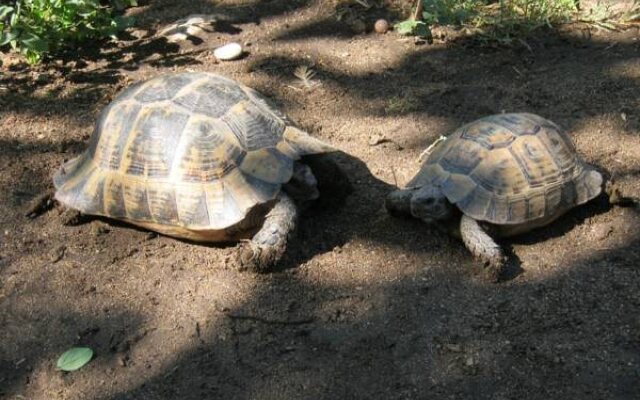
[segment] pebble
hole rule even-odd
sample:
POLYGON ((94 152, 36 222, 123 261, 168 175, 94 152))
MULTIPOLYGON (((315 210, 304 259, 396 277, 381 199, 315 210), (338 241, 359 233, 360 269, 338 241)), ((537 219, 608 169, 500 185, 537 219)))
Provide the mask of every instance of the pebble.
POLYGON ((384 19, 380 19, 376 21, 374 25, 374 29, 377 33, 382 34, 386 33, 389 29, 389 25, 387 21, 384 19))
POLYGON ((159 36, 165 36, 169 42, 177 42, 186 40, 190 37, 197 37, 205 32, 210 31, 211 26, 215 23, 217 19, 215 15, 197 14, 193 14, 174 22, 176 23, 171 24, 159 32, 159 36))
POLYGON ((242 46, 238 43, 233 42, 228 44, 227 44, 217 48, 214 51, 214 55, 217 59, 225 61, 232 60, 236 59, 241 56, 243 51, 242 46))

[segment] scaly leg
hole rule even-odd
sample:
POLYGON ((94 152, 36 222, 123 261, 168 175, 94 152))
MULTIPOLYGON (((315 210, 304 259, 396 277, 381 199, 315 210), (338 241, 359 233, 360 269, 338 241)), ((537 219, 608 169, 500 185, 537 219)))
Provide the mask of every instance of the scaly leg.
POLYGON ((506 259, 499 245, 485 231, 476 220, 464 214, 461 219, 460 228, 461 237, 465 245, 474 256, 479 258, 484 262, 489 264, 487 271, 488 278, 494 281, 497 281, 504 267, 506 259))
POLYGON ((238 253, 238 264, 241 269, 248 269, 258 272, 267 271, 279 261, 285 253, 287 242, 296 226, 298 217, 298 211, 296 205, 288 195, 282 192, 279 195, 277 202, 265 218, 262 228, 254 235, 252 239, 243 243, 238 253))
POLYGON ((55 189, 48 189, 29 202, 25 212, 25 216, 31 219, 34 219, 45 213, 52 208, 56 206, 61 207, 60 218, 62 225, 69 226, 79 225, 89 220, 88 216, 85 215, 76 210, 64 207, 55 200, 55 189))

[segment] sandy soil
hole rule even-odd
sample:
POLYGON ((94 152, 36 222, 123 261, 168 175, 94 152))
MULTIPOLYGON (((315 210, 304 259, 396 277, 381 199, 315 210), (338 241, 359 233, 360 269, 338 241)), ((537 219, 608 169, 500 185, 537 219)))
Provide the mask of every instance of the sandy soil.
POLYGON ((95 49, 76 49, 64 57, 31 70, 13 57, 4 55, 0 87, 0 398, 15 399, 465 399, 630 399, 640 397, 640 218, 636 209, 610 206, 603 197, 575 210, 546 229, 503 242, 511 257, 508 278, 495 285, 481 280, 480 267, 460 243, 419 222, 389 217, 381 206, 385 193, 407 182, 418 169, 418 156, 434 139, 477 117, 504 111, 529 111, 545 116, 567 129, 582 156, 609 177, 614 175, 627 195, 640 196, 640 35, 637 27, 617 33, 576 25, 545 33, 511 47, 481 47, 474 38, 442 29, 430 45, 390 32, 382 36, 369 31, 379 16, 397 20, 410 2, 380 3, 369 10, 353 7, 369 30, 357 34, 349 24, 337 20, 334 1, 181 1, 157 0, 130 11, 138 16, 138 26, 125 41, 95 49), (341 202, 331 193, 304 217, 287 261, 279 271, 263 275, 237 272, 229 262, 236 248, 194 245, 101 219, 67 228, 57 208, 33 220, 23 216, 27 203, 51 185, 51 176, 61 163, 83 151, 98 112, 125 86, 160 73, 187 70, 223 73, 268 95, 300 126, 344 151, 336 159, 354 188, 341 202), (156 31, 187 14, 216 12, 232 19, 194 42, 173 44, 155 36, 156 31), (93 347, 97 357, 80 371, 66 374, 54 369, 57 356, 74 344, 93 347), (216 63, 211 49, 231 40, 245 44, 248 54, 239 61, 216 63), (296 66, 313 66, 316 85, 308 89, 293 74, 296 66))

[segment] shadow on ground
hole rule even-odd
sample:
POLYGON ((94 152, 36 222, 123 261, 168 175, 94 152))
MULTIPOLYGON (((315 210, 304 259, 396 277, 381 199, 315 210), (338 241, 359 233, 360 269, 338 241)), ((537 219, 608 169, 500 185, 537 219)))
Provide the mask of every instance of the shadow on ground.
MULTIPOLYGON (((145 233, 112 227, 113 233, 68 228, 41 238, 39 228, 57 227, 54 217, 31 222, 16 217, 22 204, 49 180, 61 152, 70 157, 81 150, 81 141, 28 142, 2 138, 0 155, 3 171, 17 179, 2 181, 2 219, 17 238, 23 231, 30 243, 9 237, 1 239, 19 248, 0 254, 1 288, 12 294, 11 299, 1 298, 0 395, 19 394, 23 386, 46 385, 47 378, 70 390, 95 371, 105 374, 105 382, 86 398, 116 399, 287 398, 429 398, 632 399, 639 385, 640 341, 638 270, 640 239, 637 230, 628 230, 623 241, 610 248, 583 248, 576 257, 554 266, 539 278, 488 286, 475 280, 464 270, 473 263, 461 245, 418 222, 389 218, 382 208, 382 198, 392 187, 374 176, 363 160, 344 154, 336 158, 353 186, 346 198, 324 200, 308 212, 301 222, 289 269, 258 277, 246 300, 227 308, 193 288, 195 300, 206 304, 214 324, 183 327, 196 344, 156 350, 163 363, 151 377, 142 375, 150 366, 132 365, 127 358, 147 331, 142 316, 147 306, 122 300, 139 294, 129 286, 129 273, 146 285, 159 270, 187 268, 187 272, 162 275, 166 286, 146 288, 148 297, 159 297, 171 308, 184 307, 183 300, 169 296, 171 287, 190 283, 189 268, 216 277, 223 267, 211 270, 182 258, 149 271, 145 266, 177 252, 210 254, 200 248, 188 250, 163 238, 153 238, 149 257, 143 249, 137 264, 119 264, 106 256, 92 254, 94 247, 119 249, 118 260, 126 259, 130 246, 142 248, 145 233), (36 384, 30 381, 33 368, 49 363, 70 344, 91 344, 99 357, 77 374, 61 375, 48 365, 36 384), (54 237, 68 245, 79 242, 74 260, 31 265, 31 252, 43 250, 54 237), (125 291, 119 305, 107 310, 92 307, 93 292, 106 297, 96 282, 125 291), (40 293, 45 283, 61 276, 71 280, 53 287, 80 288, 78 293, 40 293), (128 385, 109 384, 114 376, 131 378, 128 385), (32 275, 20 275, 20 268, 34 269, 32 275), (51 325, 35 325, 41 318, 51 325), (83 273, 83 264, 95 265, 83 273)), ((637 60, 638 42, 612 43, 558 36, 520 48, 492 50, 469 47, 423 47, 381 73, 344 71, 338 62, 314 60, 318 79, 335 93, 337 116, 399 117, 414 114, 443 118, 451 128, 485 114, 507 111, 529 111, 541 114, 572 130, 597 117, 617 115, 639 100, 638 79, 616 72, 621 65, 637 60), (391 98, 404 100, 405 107, 388 107, 391 98)), ((163 67, 199 63, 193 54, 182 54, 164 42, 149 42, 146 48, 137 44, 113 50, 103 69, 89 71, 59 68, 75 86, 70 92, 53 92, 49 98, 32 95, 33 81, 21 76, 2 83, 18 89, 0 94, 3 112, 31 114, 35 122, 62 115, 85 121, 120 88, 128 85, 122 71, 150 62, 164 62, 163 67)), ((191 1, 188 13, 224 11, 237 17, 238 26, 307 6, 309 2, 262 1, 239 7, 219 7, 208 1, 191 1)), ((274 84, 264 90, 293 108, 281 89, 295 67, 309 62, 299 56, 263 56, 251 64, 251 71, 269 76, 274 84)), ((569 213, 554 226, 555 233, 537 233, 515 244, 558 239, 597 214, 621 212, 599 200, 569 213)), ((150 2, 141 20, 151 23, 174 21, 184 5, 174 2, 150 2)), ((276 40, 285 42, 323 35, 323 22, 313 21, 276 40)), ((408 150, 422 149, 443 131, 397 139, 408 150)), ((638 135, 640 120, 632 109, 620 124, 622 133, 638 135)), ((639 217, 631 213, 624 215, 632 225, 639 217)), ((309 98, 310 108, 326 100, 309 98)), ((637 176, 637 166, 622 170, 637 176)), ((227 281, 242 280, 242 274, 232 275, 227 281)), ((334 37, 341 38, 348 34, 341 29, 334 37)), ((566 241, 566 247, 582 244, 566 241)))
POLYGON ((134 388, 101 399, 199 399, 204 397, 333 399, 338 398, 378 398, 393 399, 418 398, 428 394, 431 399, 456 397, 482 399, 509 398, 545 399, 566 397, 623 399, 633 397, 640 379, 635 366, 640 362, 638 337, 637 254, 638 238, 631 238, 627 247, 589 257, 577 263, 565 274, 540 282, 498 288, 443 280, 425 273, 392 282, 384 282, 360 288, 335 285, 320 287, 307 281, 306 271, 266 276, 248 302, 237 308, 220 311, 224 318, 213 334, 199 336, 199 344, 181 352, 176 361, 155 377, 134 388), (617 256, 622 253, 632 256, 621 263, 617 256))

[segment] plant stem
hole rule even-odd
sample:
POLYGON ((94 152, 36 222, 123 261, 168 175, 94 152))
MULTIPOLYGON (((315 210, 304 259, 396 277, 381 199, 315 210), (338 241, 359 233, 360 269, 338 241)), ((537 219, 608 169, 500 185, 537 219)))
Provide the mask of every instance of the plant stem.
POLYGON ((416 21, 421 21, 423 18, 423 11, 424 5, 423 0, 417 0, 416 3, 414 14, 413 13, 412 19, 416 21))

